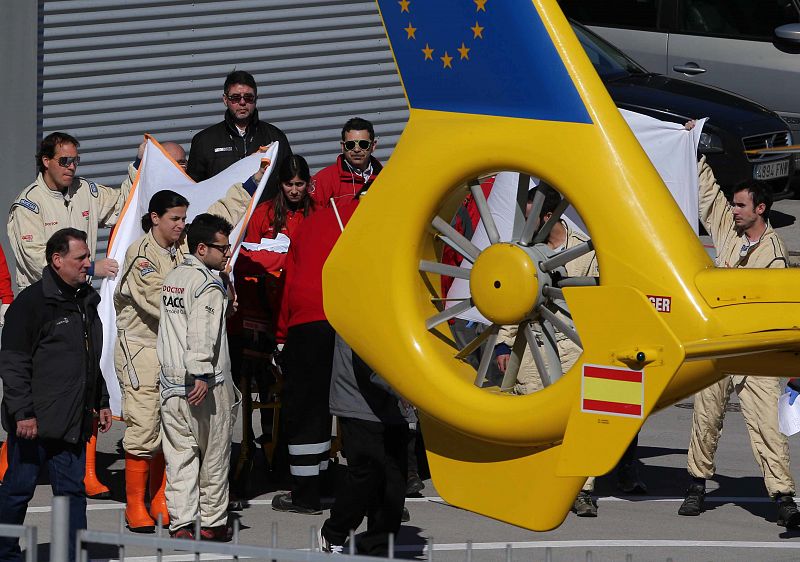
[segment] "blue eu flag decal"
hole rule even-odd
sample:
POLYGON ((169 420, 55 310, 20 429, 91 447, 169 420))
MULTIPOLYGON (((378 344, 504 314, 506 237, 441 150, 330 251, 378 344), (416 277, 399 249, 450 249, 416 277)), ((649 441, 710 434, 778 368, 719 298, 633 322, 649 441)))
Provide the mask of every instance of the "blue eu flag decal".
POLYGON ((590 123, 590 118, 531 0, 377 0, 411 108, 545 120, 590 123))

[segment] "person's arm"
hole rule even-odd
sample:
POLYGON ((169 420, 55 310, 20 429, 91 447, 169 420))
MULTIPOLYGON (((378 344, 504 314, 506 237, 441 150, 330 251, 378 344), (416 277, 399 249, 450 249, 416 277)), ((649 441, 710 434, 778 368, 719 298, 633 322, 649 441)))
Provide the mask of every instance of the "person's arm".
POLYGON ((126 270, 126 276, 124 281, 127 285, 127 291, 122 287, 122 291, 129 292, 131 298, 142 313, 157 321, 160 317, 161 291, 164 282, 165 272, 161 271, 159 262, 141 255, 137 252, 130 266, 126 270))
POLYGON ((3 382, 4 401, 10 415, 17 425, 17 436, 28 439, 35 438, 38 431, 32 395, 32 357, 37 323, 30 318, 31 312, 18 300, 9 309, 6 316, 7 327, 3 330, 0 345, 0 376, 3 382))
POLYGON ((495 358, 498 368, 503 374, 506 371, 512 347, 517 335, 518 325, 502 325, 499 330, 497 341, 494 348, 495 358))
POLYGON ((261 167, 253 176, 243 183, 239 183, 235 184, 229 188, 225 196, 211 205, 207 211, 207 213, 219 216, 225 219, 233 225, 236 225, 242 218, 269 164, 267 160, 261 162, 261 167))
POLYGON ((728 234, 733 230, 735 226, 731 211, 731 207, 716 180, 713 171, 706 161, 706 157, 702 156, 698 164, 699 210, 700 219, 716 245, 728 234))
POLYGON ((220 285, 215 284, 206 286, 201 294, 194 298, 190 307, 187 307, 187 332, 186 349, 184 357, 184 365, 188 373, 196 378, 202 378, 214 376, 214 367, 213 363, 214 351, 219 342, 217 340, 220 334, 220 327, 224 321, 225 307, 225 289, 220 285))
POLYGON ((44 237, 44 230, 41 210, 37 207, 35 212, 28 207, 15 203, 10 210, 7 228, 10 243, 16 260, 17 282, 20 290, 28 286, 41 278, 43 270, 46 264, 45 255, 45 247, 47 241, 44 237))
MULTIPOLYGON (((94 184, 98 194, 98 225, 101 227, 111 227, 115 225, 123 209, 132 188, 137 172, 137 170, 133 163, 128 164, 128 173, 126 178, 118 189, 98 184, 94 184)), ((93 184, 89 180, 83 180, 93 184)))

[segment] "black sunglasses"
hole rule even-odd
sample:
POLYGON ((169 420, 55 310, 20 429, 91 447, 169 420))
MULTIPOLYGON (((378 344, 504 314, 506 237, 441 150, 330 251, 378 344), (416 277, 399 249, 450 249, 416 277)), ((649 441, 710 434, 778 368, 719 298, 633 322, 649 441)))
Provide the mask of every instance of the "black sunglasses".
POLYGON ((77 166, 80 162, 80 157, 76 156, 72 157, 63 156, 58 158, 57 162, 58 162, 59 166, 66 168, 73 164, 77 166))
POLYGON ((361 139, 357 141, 353 140, 343 141, 343 145, 346 150, 351 151, 355 149, 356 145, 362 150, 368 150, 372 145, 374 141, 366 140, 361 139))
POLYGON ((214 248, 218 250, 223 254, 225 254, 230 251, 230 250, 232 246, 231 244, 222 245, 211 243, 207 243, 206 246, 214 248))
POLYGON ((254 102, 257 97, 253 94, 232 94, 230 95, 226 94, 226 98, 230 101, 234 103, 238 103, 243 99, 248 105, 254 102))

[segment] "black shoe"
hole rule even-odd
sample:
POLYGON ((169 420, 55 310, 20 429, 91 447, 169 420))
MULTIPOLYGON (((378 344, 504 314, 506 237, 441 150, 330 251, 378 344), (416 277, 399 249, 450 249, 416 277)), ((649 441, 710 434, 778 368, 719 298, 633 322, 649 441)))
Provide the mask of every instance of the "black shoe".
POLYGON ((705 485, 694 482, 690 485, 686 492, 685 498, 678 512, 679 515, 686 516, 698 516, 703 510, 703 505, 705 494, 705 485))
POLYGON ((575 500, 572 509, 578 517, 597 517, 598 513, 598 509, 596 504, 588 492, 582 491, 581 490, 575 500))
POLYGON ((322 514, 322 510, 318 509, 297 505, 292 502, 291 493, 282 493, 273 497, 272 504, 272 509, 277 511, 286 512, 290 512, 308 515, 318 515, 322 514))
POLYGON ((780 495, 776 497, 777 511, 777 525, 789 528, 797 528, 800 524, 800 513, 796 505, 793 497, 789 495, 780 495))
POLYGON ((421 492, 425 487, 424 483, 416 472, 412 472, 408 474, 406 491, 405 493, 406 497, 413 496, 421 492))
POLYGON ((409 522, 411 518, 409 510, 405 507, 403 507, 402 515, 401 518, 401 522, 406 523, 404 522, 409 522))

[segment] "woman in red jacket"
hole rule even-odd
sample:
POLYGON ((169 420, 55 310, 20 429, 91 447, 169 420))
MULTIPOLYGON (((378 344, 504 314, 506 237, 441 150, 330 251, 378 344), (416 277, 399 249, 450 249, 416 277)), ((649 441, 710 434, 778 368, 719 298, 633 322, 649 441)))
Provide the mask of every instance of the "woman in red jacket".
MULTIPOLYGON (((239 305, 237 313, 227 323, 233 374, 237 379, 249 368, 244 363, 244 350, 250 350, 260 354, 272 352, 275 348, 275 334, 284 278, 283 273, 289 242, 306 216, 313 212, 314 204, 307 189, 311 179, 309 167, 305 159, 298 155, 291 155, 282 162, 278 170, 278 177, 281 188, 273 198, 258 204, 251 217, 234 270, 235 286, 239 305)), ((268 382, 257 376, 262 402, 267 400, 268 382)), ((271 433, 269 416, 262 416, 262 439, 271 433)), ((233 489, 238 495, 242 491, 233 489)))

